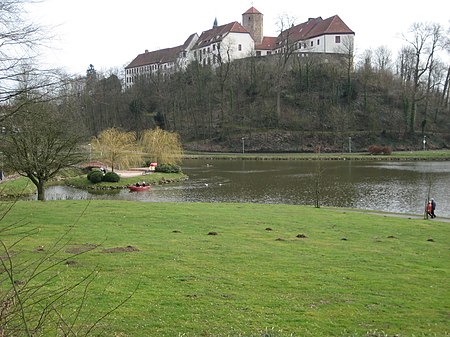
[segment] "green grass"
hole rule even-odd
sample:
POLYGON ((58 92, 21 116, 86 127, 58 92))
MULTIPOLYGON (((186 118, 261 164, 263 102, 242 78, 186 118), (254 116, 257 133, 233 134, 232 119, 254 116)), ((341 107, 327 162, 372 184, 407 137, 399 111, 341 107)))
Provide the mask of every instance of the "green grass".
MULTIPOLYGON (((104 336, 288 336, 445 336, 449 334, 450 293, 448 281, 450 276, 449 248, 450 230, 448 223, 358 213, 345 210, 286 205, 237 204, 219 203, 152 203, 117 201, 68 201, 34 202, 17 202, 1 222, 2 226, 20 221, 26 223, 26 228, 38 228, 39 232, 14 247, 16 262, 39 257, 36 247, 43 246, 45 252, 51 251, 54 243, 69 230, 67 245, 94 244, 98 246, 94 251, 76 257, 76 264, 57 267, 59 283, 64 284, 77 280, 94 269, 100 273, 90 289, 83 321, 88 324, 132 293, 138 285, 137 291, 130 300, 104 320, 97 332, 104 336), (139 251, 124 253, 103 253, 102 249, 135 246, 139 251), (304 234, 307 238, 298 238, 297 234, 304 234), (214 231, 219 235, 207 235, 214 231)), ((2 239, 9 244, 20 235, 11 233, 2 239)), ((72 256, 63 249, 57 256, 64 258, 72 256)))
POLYGON ((5 181, 0 184, 0 197, 8 197, 13 198, 17 197, 30 195, 36 191, 36 187, 28 178, 24 177, 18 177, 20 178, 5 181))

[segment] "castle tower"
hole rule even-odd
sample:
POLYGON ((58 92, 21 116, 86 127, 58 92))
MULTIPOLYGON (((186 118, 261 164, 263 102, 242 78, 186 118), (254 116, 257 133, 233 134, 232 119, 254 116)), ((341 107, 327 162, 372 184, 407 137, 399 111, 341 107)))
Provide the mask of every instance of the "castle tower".
POLYGON ((242 14, 242 26, 248 30, 255 42, 256 45, 262 43, 263 37, 263 14, 259 12, 256 8, 252 7, 248 10, 242 14))

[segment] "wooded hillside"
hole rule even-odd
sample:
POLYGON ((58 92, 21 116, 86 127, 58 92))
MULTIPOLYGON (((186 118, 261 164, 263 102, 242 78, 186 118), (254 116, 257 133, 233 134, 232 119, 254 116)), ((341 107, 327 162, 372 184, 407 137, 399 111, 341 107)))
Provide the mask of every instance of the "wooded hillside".
POLYGON ((85 91, 70 103, 79 105, 80 119, 91 134, 95 135, 107 127, 118 126, 139 132, 155 125, 179 133, 186 149, 216 151, 240 151, 244 137, 247 151, 318 151, 342 151, 348 148, 350 136, 354 150, 366 150, 369 145, 389 145, 396 149, 420 149, 425 135, 428 149, 450 147, 449 66, 438 59, 437 49, 433 49, 433 35, 424 38, 423 44, 417 44, 417 37, 427 26, 418 26, 409 46, 404 48, 393 63, 390 51, 382 47, 372 51, 366 51, 359 62, 354 60, 352 47, 345 55, 306 55, 288 52, 267 57, 250 57, 243 60, 221 63, 216 70, 193 63, 185 70, 169 75, 161 73, 150 77, 140 77, 132 88, 122 93, 119 79, 114 75, 101 78, 91 69, 85 91))

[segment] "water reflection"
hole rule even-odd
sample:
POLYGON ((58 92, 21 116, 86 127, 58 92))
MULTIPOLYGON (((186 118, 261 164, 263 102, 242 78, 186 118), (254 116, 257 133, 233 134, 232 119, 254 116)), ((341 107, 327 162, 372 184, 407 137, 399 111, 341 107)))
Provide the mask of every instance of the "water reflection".
POLYGON ((50 187, 47 191, 47 199, 106 199, 133 200, 153 202, 167 201, 180 202, 241 202, 302 204, 313 205, 316 198, 316 185, 318 177, 321 204, 326 206, 349 207, 394 212, 422 214, 429 187, 438 204, 437 215, 450 217, 450 197, 447 191, 450 184, 450 162, 371 162, 349 161, 298 161, 216 160, 212 161, 200 160, 186 160, 183 165, 183 171, 191 177, 188 181, 167 185, 155 186, 149 191, 136 193, 125 190, 97 193, 77 190, 62 186, 50 187))

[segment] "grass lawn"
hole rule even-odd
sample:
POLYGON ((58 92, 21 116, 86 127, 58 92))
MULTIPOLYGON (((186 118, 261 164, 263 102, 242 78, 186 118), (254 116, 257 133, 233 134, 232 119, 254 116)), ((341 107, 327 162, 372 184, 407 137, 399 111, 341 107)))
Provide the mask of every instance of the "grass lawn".
POLYGON ((55 284, 48 286, 67 285, 92 271, 99 271, 90 287, 81 322, 89 324, 137 290, 127 302, 102 321, 94 335, 109 336, 354 336, 448 336, 450 332, 449 318, 450 310, 450 225, 444 222, 393 217, 326 208, 317 209, 305 206, 215 203, 157 203, 114 201, 23 201, 17 203, 0 221, 1 226, 23 223, 24 227, 2 234, 2 240, 9 245, 17 239, 25 229, 38 228, 38 232, 13 246, 13 261, 17 265, 26 260, 37 259, 64 246, 50 260, 57 258, 73 258, 72 263, 59 265, 48 272, 56 274, 55 284), (73 253, 89 245, 96 249, 78 256, 73 253))

